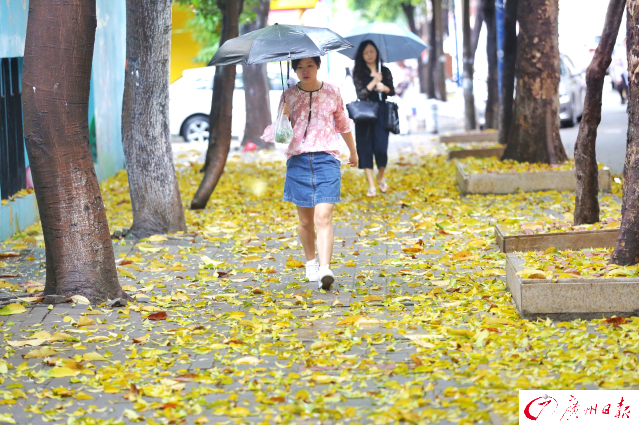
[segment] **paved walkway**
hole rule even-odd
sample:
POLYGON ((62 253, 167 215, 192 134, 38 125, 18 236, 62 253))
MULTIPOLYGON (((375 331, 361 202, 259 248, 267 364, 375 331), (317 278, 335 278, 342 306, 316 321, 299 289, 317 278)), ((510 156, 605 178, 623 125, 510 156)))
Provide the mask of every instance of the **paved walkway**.
MULTIPOLYGON (((636 320, 620 328, 607 328, 595 321, 562 323, 520 320, 503 283, 504 256, 494 246, 493 223, 510 216, 537 217, 568 212, 573 198, 570 194, 544 193, 493 197, 460 197, 454 182, 454 168, 441 157, 420 157, 411 153, 394 157, 389 168, 390 194, 367 200, 362 172, 344 169, 342 202, 336 207, 334 269, 338 281, 327 294, 303 279, 303 256, 296 235, 296 216, 289 204, 281 202, 283 163, 262 161, 248 165, 232 158, 208 208, 201 212, 186 211, 189 235, 169 235, 139 242, 115 241, 114 246, 122 286, 136 300, 125 307, 87 306, 78 301, 50 306, 26 299, 25 312, 2 317, 3 357, 0 361, 0 423, 38 424, 49 423, 104 424, 108 423, 197 424, 209 423, 382 424, 407 423, 424 424, 517 423, 517 389, 626 388, 638 384, 636 320)), ((37 227, 3 244, 1 252, 18 252, 21 256, 0 258, 2 304, 18 304, 14 298, 37 295, 44 283, 44 253, 37 227)), ((125 176, 121 173, 102 186, 112 229, 130 222, 125 176)), ((177 168, 185 204, 199 183, 198 165, 177 168)))

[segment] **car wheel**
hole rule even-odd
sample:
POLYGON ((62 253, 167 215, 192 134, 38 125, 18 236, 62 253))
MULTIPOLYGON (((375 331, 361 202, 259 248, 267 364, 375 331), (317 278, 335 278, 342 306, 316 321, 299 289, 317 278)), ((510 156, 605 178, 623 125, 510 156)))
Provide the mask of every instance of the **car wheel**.
POLYGON ((189 118, 183 123, 181 135, 187 143, 195 141, 200 142, 209 142, 209 117, 202 115, 197 115, 189 118))

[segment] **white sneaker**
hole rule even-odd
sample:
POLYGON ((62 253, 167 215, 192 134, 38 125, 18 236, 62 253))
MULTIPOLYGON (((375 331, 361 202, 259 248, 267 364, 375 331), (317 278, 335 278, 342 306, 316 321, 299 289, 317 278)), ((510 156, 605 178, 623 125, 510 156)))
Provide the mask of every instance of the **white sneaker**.
POLYGON ((318 284, 319 288, 324 289, 322 290, 328 291, 333 283, 335 279, 335 277, 333 273, 328 266, 320 266, 318 276, 318 284))
POLYGON ((313 259, 313 260, 306 262, 306 278, 311 282, 316 282, 318 281, 318 277, 319 265, 316 259, 313 259))

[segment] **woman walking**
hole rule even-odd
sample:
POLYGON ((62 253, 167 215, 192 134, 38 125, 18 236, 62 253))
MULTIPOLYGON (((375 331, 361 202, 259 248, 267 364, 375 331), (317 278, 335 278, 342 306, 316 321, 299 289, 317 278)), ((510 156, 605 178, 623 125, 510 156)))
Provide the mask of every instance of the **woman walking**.
POLYGON ((391 72, 387 67, 383 66, 379 70, 379 52, 374 42, 370 40, 365 40, 358 46, 353 73, 353 80, 358 98, 362 100, 368 100, 376 102, 380 102, 377 119, 372 122, 361 122, 356 124, 357 153, 359 157, 359 168, 365 170, 368 186, 367 196, 372 197, 376 196, 376 188, 373 176, 373 158, 378 168, 377 180, 381 193, 386 193, 388 189, 384 176, 388 158, 387 153, 389 136, 389 132, 386 128, 386 98, 395 94, 391 72))
MULTIPOLYGON (((320 57, 292 60, 292 67, 301 82, 284 92, 282 101, 286 102, 284 113, 289 116, 293 130, 293 138, 286 151, 287 161, 287 168, 283 200, 295 204, 298 210, 299 220, 298 232, 306 258, 306 276, 310 282, 316 282, 321 289, 328 290, 334 281, 334 276, 330 269, 330 265, 334 241, 332 219, 334 204, 340 201, 341 174, 340 170, 341 162, 337 132, 341 134, 350 152, 348 163, 351 167, 357 166, 358 158, 352 133, 352 122, 346 115, 342 98, 339 90, 336 86, 322 82, 317 79, 317 72, 321 64, 320 57), (317 228, 317 244, 319 259, 318 264, 315 254, 315 245, 316 233, 317 228)), ((270 142, 274 141, 274 125, 267 127, 262 138, 270 142)))

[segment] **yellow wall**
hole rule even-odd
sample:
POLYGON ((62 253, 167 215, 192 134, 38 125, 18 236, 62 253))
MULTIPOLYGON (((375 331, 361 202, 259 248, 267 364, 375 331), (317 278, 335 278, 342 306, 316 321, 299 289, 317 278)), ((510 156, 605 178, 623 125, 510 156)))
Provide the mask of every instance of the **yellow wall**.
POLYGON ((181 77, 184 70, 206 65, 203 63, 197 63, 193 61, 201 47, 192 37, 192 32, 184 30, 187 20, 191 17, 193 12, 187 7, 177 4, 173 4, 172 13, 171 55, 170 62, 170 82, 172 83, 181 77))

